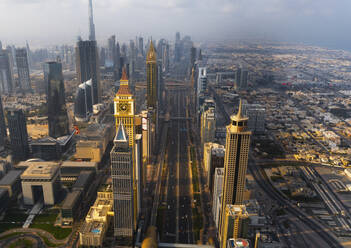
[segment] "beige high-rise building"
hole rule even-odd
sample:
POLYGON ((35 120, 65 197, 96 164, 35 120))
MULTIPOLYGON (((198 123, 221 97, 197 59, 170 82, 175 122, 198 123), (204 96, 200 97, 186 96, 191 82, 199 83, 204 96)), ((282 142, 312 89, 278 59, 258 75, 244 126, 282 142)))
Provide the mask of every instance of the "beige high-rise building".
POLYGON ((201 115, 201 124, 200 128, 201 142, 203 146, 206 142, 213 142, 215 138, 216 124, 215 108, 213 107, 208 107, 201 115))
POLYGON ((238 205, 242 204, 244 194, 245 182, 247 167, 251 133, 248 129, 247 122, 248 124, 248 118, 242 115, 242 105, 240 100, 239 110, 237 114, 231 116, 231 123, 226 128, 226 144, 224 164, 224 186, 222 200, 222 207, 220 219, 219 234, 222 236, 224 225, 225 209, 228 204, 234 205, 238 205))
POLYGON ((133 199, 135 200, 134 205, 134 230, 137 222, 137 210, 138 208, 136 199, 138 194, 137 190, 136 177, 135 149, 135 103, 132 92, 130 90, 129 85, 129 81, 125 67, 124 67, 122 72, 122 76, 120 80, 120 86, 118 90, 114 99, 114 113, 117 133, 119 127, 121 123, 125 129, 126 133, 128 137, 129 146, 132 150, 133 175, 133 199))
POLYGON ((157 83, 158 85, 157 78, 157 55, 152 40, 151 41, 150 46, 147 54, 146 61, 147 82, 147 108, 151 107, 155 109, 157 106, 157 83))
POLYGON ((236 239, 245 237, 247 233, 248 221, 249 215, 246 209, 245 205, 231 205, 227 204, 225 209, 224 216, 224 224, 221 237, 221 248, 226 248, 227 241, 232 238, 236 239))

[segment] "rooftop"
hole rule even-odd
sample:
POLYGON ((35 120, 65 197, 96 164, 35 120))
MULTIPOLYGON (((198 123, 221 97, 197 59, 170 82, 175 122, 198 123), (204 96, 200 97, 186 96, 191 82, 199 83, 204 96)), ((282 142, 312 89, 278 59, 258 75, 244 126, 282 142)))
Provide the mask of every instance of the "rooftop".
POLYGON ((98 163, 96 162, 77 161, 64 161, 61 165, 61 167, 97 167, 98 163))
POLYGON ((112 192, 112 185, 108 184, 102 184, 98 190, 98 192, 112 192))
POLYGON ((247 215, 248 217, 248 213, 247 213, 245 205, 229 205, 229 203, 226 207, 226 208, 228 211, 229 215, 234 216, 238 215, 242 216, 246 216, 247 215))
POLYGON ((85 233, 91 233, 95 235, 101 235, 105 225, 105 223, 96 221, 92 221, 94 222, 84 222, 81 229, 81 233, 87 234, 85 233))
POLYGON ((81 193, 81 191, 75 191, 68 193, 63 203, 62 208, 64 209, 68 209, 72 208, 75 204, 77 200, 79 200, 81 193))
POLYGON ((8 172, 0 181, 0 186, 8 185, 12 185, 20 176, 22 173, 22 171, 20 170, 12 170, 8 172))
POLYGON ((72 187, 73 188, 82 188, 82 187, 84 188, 87 183, 90 183, 88 182, 93 180, 90 180, 92 176, 93 172, 91 171, 82 171, 79 175, 76 181, 72 187))
POLYGON ((29 167, 33 165, 40 165, 44 166, 49 165, 58 165, 58 163, 54 162, 42 161, 44 160, 38 159, 31 159, 29 160, 20 162, 20 163, 15 166, 18 168, 25 168, 29 167))
POLYGON ((34 164, 30 165, 23 173, 21 176, 21 179, 49 179, 49 180, 53 178, 59 169, 59 165, 56 163, 46 163, 40 162, 42 163, 34 164))

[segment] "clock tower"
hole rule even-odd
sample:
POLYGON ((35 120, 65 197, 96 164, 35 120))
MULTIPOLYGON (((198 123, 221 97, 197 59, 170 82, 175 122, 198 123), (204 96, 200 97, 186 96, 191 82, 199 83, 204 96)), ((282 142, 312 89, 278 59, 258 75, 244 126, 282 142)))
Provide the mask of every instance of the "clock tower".
POLYGON ((121 122, 125 128, 129 138, 129 146, 133 148, 134 144, 134 113, 135 109, 133 96, 129 88, 128 83, 128 79, 125 68, 123 68, 122 76, 120 80, 120 86, 118 91, 116 94, 114 101, 114 112, 116 127, 116 132, 121 122))

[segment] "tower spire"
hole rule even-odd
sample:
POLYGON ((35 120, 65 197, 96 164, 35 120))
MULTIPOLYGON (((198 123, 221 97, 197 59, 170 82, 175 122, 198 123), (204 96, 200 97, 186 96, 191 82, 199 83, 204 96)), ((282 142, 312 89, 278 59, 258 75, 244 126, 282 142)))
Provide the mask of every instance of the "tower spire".
POLYGON ((92 0, 89 0, 89 40, 96 40, 95 35, 95 27, 93 17, 93 11, 92 0))
POLYGON ((239 107, 237 115, 238 119, 242 119, 242 100, 240 99, 239 107))

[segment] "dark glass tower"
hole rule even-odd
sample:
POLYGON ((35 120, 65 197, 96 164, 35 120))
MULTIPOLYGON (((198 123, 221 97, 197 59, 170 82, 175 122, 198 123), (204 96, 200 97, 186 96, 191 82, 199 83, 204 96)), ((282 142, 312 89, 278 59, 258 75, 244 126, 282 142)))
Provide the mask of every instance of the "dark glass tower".
POLYGON ((29 69, 29 65, 28 61, 27 50, 24 48, 19 48, 21 49, 16 49, 16 61, 18 72, 19 86, 22 90, 26 91, 30 91, 31 90, 31 86, 29 69))
POLYGON ((5 140, 7 136, 5 120, 3 109, 1 95, 0 96, 0 150, 4 148, 5 144, 5 140))
POLYGON ((63 76, 62 71, 62 64, 57 62, 48 62, 44 64, 44 79, 46 87, 47 98, 48 116, 49 136, 55 138, 67 135, 69 133, 67 112, 65 102, 65 93, 63 76))
POLYGON ((9 127, 11 147, 13 158, 16 161, 22 161, 28 159, 29 155, 29 146, 27 130, 26 124, 26 120, 22 110, 9 110, 7 113, 8 127, 9 127))
POLYGON ((92 95, 93 105, 99 103, 101 95, 100 88, 100 80, 99 61, 97 48, 96 41, 81 41, 81 40, 77 42, 76 51, 76 66, 77 76, 80 83, 82 83, 92 79, 92 95))
POLYGON ((105 61, 105 66, 108 67, 113 67, 115 66, 115 62, 116 46, 116 37, 117 36, 113 35, 108 39, 108 44, 107 55, 105 61))

